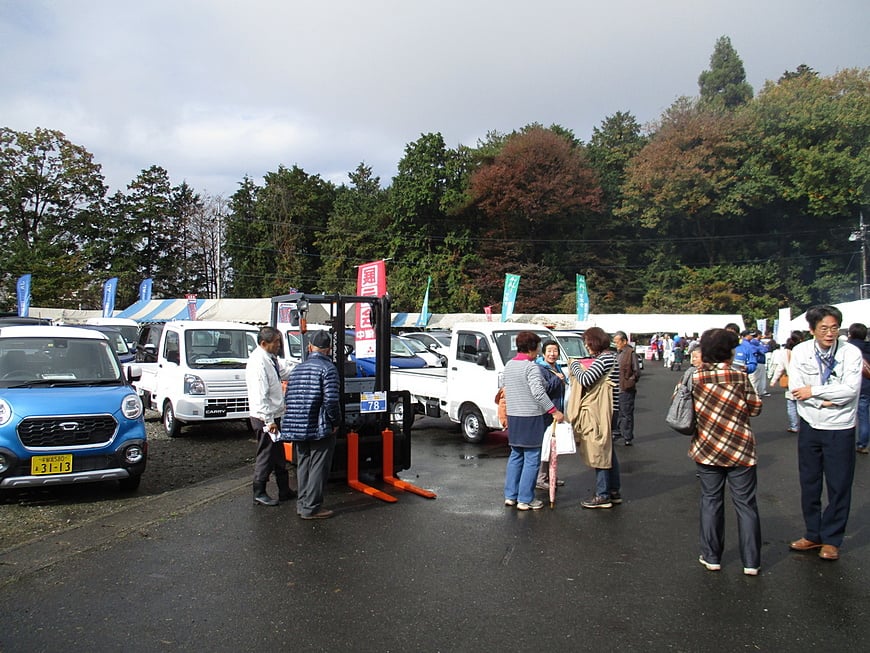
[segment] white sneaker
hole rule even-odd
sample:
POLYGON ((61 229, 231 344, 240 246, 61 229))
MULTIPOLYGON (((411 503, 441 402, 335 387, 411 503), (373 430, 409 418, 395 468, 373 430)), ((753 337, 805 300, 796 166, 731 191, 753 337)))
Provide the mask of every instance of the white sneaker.
POLYGON ((531 510, 537 510, 543 508, 544 504, 542 500, 534 499, 530 503, 520 502, 516 506, 518 510, 524 511, 531 510))
POLYGON ((517 501, 515 499, 505 498, 504 505, 509 507, 513 507, 517 505, 517 501))
POLYGON ((710 563, 705 560, 701 555, 698 560, 702 565, 706 567, 707 570, 712 571, 719 571, 721 568, 721 564, 717 563, 710 563))
POLYGON ((743 573, 748 576, 757 576, 759 573, 759 568, 755 568, 745 567, 743 569, 743 573))

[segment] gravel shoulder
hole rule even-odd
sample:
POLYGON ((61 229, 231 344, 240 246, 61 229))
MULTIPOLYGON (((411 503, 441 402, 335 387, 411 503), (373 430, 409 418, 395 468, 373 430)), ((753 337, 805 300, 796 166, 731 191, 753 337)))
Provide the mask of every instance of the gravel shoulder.
POLYGON ((147 501, 156 496, 191 486, 246 466, 252 467, 255 450, 255 439, 242 421, 185 427, 180 437, 170 439, 163 430, 159 413, 146 411, 146 427, 149 444, 148 464, 139 489, 133 493, 122 493, 115 482, 0 492, 0 553, 45 536, 56 534, 147 501))

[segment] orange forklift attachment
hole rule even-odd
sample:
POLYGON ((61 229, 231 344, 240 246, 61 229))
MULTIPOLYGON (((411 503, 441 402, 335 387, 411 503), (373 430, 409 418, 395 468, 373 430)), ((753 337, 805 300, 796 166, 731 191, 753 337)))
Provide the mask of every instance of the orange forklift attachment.
POLYGON ((383 481, 387 484, 402 490, 414 493, 429 499, 433 499, 437 496, 434 492, 423 489, 393 476, 393 446, 394 434, 391 429, 384 429, 382 432, 383 446, 383 453, 382 457, 383 465, 383 481))
MULTIPOLYGON (((354 431, 347 432, 347 482, 349 487, 363 493, 390 503, 397 502, 397 498, 359 481, 359 435, 354 431)), ((391 459, 390 464, 392 467, 392 450, 390 454, 391 459)))

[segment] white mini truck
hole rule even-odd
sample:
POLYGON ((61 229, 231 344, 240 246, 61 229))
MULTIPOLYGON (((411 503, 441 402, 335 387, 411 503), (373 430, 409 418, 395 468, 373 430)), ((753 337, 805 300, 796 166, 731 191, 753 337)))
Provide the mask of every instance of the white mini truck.
POLYGON ((257 328, 247 324, 213 321, 168 321, 164 326, 157 345, 146 344, 148 359, 157 361, 139 363, 142 377, 134 384, 145 407, 161 412, 164 429, 170 437, 178 436, 184 424, 249 419, 249 408, 245 376, 245 369, 249 355, 257 345, 257 328))

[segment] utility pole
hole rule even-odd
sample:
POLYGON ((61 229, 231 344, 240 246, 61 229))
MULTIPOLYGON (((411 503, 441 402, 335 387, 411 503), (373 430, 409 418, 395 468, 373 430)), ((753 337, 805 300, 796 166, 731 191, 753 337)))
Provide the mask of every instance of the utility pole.
POLYGON ((863 212, 859 212, 859 229, 849 235, 849 242, 861 241, 861 266, 859 276, 859 295, 860 299, 870 299, 870 263, 868 263, 868 226, 865 222, 863 216, 863 212))

